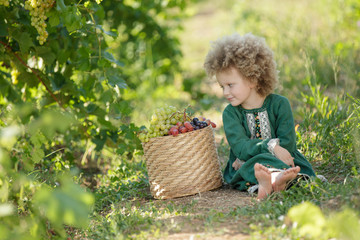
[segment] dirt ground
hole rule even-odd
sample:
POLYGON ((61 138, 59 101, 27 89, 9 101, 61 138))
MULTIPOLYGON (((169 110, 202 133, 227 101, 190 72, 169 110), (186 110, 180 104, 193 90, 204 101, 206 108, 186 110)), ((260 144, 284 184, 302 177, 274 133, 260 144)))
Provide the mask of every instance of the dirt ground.
POLYGON ((154 203, 160 207, 172 203, 178 206, 183 206, 187 205, 191 207, 187 216, 171 216, 168 218, 162 220, 165 226, 171 226, 167 234, 160 239, 182 240, 185 239, 209 239, 213 240, 218 239, 247 239, 250 237, 243 231, 249 226, 244 220, 240 220, 237 218, 232 219, 227 222, 212 221, 206 218, 219 214, 228 214, 233 209, 237 207, 248 206, 254 204, 254 198, 247 193, 232 189, 226 186, 210 191, 201 193, 191 196, 165 200, 155 200, 154 203), (215 223, 216 225, 211 225, 215 223))

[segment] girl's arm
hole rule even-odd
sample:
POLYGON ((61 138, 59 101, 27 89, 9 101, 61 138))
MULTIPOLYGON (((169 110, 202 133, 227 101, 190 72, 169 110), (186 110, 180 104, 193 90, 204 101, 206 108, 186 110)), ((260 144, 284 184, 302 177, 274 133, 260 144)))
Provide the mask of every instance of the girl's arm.
POLYGON ((281 97, 275 110, 274 111, 276 117, 275 126, 275 133, 276 137, 280 140, 280 146, 284 148, 290 152, 294 152, 296 149, 296 138, 294 122, 292 111, 290 104, 287 98, 283 97, 281 97))
POLYGON ((289 151, 279 145, 276 145, 274 149, 274 154, 275 156, 286 164, 290 166, 295 167, 294 163, 294 159, 289 152, 289 151))
POLYGON ((232 107, 227 107, 223 113, 223 119, 225 134, 232 151, 236 157, 242 160, 246 161, 252 157, 261 153, 269 153, 268 147, 268 143, 270 139, 263 140, 259 139, 251 139, 246 135, 246 131, 241 123, 243 120, 234 110, 232 107))

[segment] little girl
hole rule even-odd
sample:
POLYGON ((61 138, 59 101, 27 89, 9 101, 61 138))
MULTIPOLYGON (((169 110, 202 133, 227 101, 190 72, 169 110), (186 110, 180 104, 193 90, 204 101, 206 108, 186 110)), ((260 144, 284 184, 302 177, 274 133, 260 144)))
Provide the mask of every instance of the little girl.
POLYGON ((274 60, 273 53, 262 38, 257 37, 249 33, 242 36, 235 34, 215 41, 212 48, 206 57, 204 67, 209 78, 215 76, 223 91, 223 95, 230 103, 223 112, 223 121, 226 137, 230 147, 230 157, 224 172, 224 180, 234 188, 241 190, 258 190, 258 199, 262 199, 274 192, 285 190, 289 182, 300 176, 315 176, 312 166, 296 148, 296 139, 293 116, 290 104, 287 98, 272 93, 277 83, 277 75, 276 64, 274 60))

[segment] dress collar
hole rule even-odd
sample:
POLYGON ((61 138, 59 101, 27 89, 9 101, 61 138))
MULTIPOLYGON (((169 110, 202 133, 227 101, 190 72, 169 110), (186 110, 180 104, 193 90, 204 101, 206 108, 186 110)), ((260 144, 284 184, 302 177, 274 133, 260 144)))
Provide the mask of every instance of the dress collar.
POLYGON ((267 107, 270 101, 273 94, 269 94, 265 99, 262 106, 259 108, 249 109, 245 109, 240 105, 236 107, 241 111, 247 112, 248 113, 261 112, 265 110, 266 110, 267 107))

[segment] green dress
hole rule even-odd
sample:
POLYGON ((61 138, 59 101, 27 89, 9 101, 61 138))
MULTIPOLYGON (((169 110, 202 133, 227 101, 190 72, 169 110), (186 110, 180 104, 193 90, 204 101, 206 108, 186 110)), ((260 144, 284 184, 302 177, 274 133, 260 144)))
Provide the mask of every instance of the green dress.
POLYGON ((228 105, 223 112, 223 120, 224 128, 227 140, 230 146, 230 154, 228 163, 224 171, 224 180, 234 188, 241 190, 247 190, 250 186, 258 184, 254 174, 254 167, 255 163, 259 163, 269 168, 282 169, 290 168, 291 167, 275 157, 273 153, 274 142, 278 143, 284 148, 288 150, 294 159, 294 164, 301 168, 300 173, 307 175, 311 177, 316 176, 311 165, 301 153, 296 149, 296 137, 293 117, 291 107, 288 99, 282 96, 274 94, 270 94, 265 99, 262 107, 250 110, 237 106, 228 105), (235 170, 231 165, 238 159, 243 163, 239 170, 235 170))

